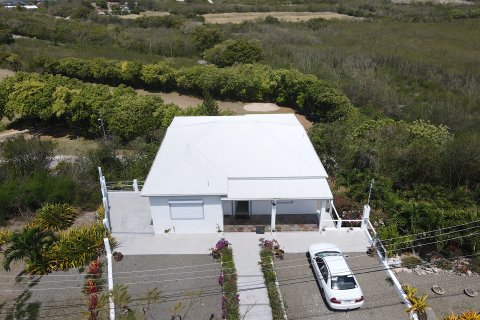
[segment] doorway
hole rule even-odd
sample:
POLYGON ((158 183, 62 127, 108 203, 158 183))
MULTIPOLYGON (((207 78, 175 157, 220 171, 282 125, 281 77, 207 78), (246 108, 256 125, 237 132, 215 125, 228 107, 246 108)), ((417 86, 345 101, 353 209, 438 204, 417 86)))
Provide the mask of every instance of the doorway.
POLYGON ((233 204, 234 208, 233 209, 234 215, 236 218, 243 219, 248 219, 250 215, 250 201, 235 201, 233 204))

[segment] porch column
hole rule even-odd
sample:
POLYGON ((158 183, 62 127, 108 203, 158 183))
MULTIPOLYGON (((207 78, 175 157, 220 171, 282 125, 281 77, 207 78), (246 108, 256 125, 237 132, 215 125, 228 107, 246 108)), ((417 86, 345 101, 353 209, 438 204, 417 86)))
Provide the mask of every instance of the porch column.
POLYGON ((362 229, 367 229, 368 227, 369 218, 370 214, 370 207, 368 204, 364 206, 363 212, 362 221, 361 225, 362 229))
POLYGON ((317 202, 319 202, 320 206, 318 211, 319 219, 318 218, 319 223, 318 228, 319 226, 319 232, 322 232, 322 225, 324 217, 324 215, 323 213, 325 209, 326 205, 326 201, 325 200, 321 200, 317 202))
POLYGON ((275 231, 276 225, 276 199, 275 199, 270 203, 272 204, 271 215, 271 231, 272 233, 274 229, 275 231))

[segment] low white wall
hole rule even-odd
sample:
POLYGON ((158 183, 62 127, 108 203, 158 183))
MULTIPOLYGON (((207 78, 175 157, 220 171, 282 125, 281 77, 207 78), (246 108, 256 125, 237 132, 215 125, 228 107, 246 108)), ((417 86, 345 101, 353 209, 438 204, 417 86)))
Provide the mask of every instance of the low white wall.
POLYGON ((223 231, 223 219, 222 204, 219 196, 192 196, 190 197, 149 197, 150 207, 153 222, 154 232, 157 234, 163 234, 166 229, 171 229, 171 232, 182 233, 217 233, 217 224, 223 231), (171 220, 169 201, 178 201, 180 200, 202 200, 204 213, 203 219, 175 220, 171 220))

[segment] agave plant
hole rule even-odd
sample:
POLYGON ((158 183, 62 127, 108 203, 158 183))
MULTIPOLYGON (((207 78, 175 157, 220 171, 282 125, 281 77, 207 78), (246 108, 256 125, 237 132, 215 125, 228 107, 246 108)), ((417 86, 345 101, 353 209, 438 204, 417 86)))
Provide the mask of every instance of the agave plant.
POLYGON ((444 317, 443 320, 459 320, 459 317, 452 313, 451 314, 444 317))
POLYGON ((52 232, 33 225, 29 225, 19 232, 13 233, 10 238, 10 246, 4 251, 4 257, 3 266, 6 271, 10 270, 10 264, 15 261, 24 260, 26 263, 26 271, 33 273, 44 273, 48 272, 48 265, 46 255, 56 239, 56 235, 52 232))
POLYGON ((79 213, 79 210, 67 204, 62 204, 58 203, 54 204, 50 203, 45 203, 37 212, 35 223, 42 228, 46 230, 57 231, 64 230, 71 226, 74 222, 75 218, 79 213))

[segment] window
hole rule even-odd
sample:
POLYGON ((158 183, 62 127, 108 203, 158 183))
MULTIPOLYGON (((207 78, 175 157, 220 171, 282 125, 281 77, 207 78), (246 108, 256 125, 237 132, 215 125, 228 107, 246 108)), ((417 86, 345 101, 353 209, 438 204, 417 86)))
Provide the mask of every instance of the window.
POLYGON ((357 287, 357 285, 353 276, 354 275, 346 275, 342 276, 332 277, 332 281, 331 286, 333 290, 346 290, 353 289, 357 287))
POLYGON ((173 201, 169 201, 170 214, 171 220, 185 220, 204 219, 203 202, 202 200, 177 200, 173 201))
POLYGON ((321 274, 325 282, 327 282, 328 278, 328 270, 323 260, 319 258, 316 258, 317 264, 319 268, 321 274))
POLYGON ((277 200, 277 204, 293 204, 293 200, 277 200))

